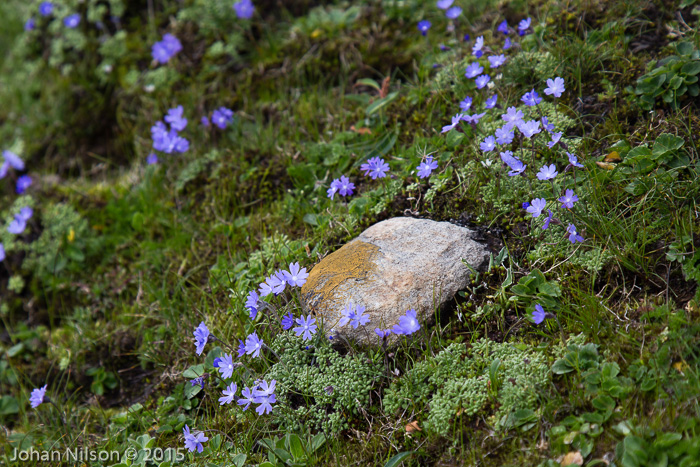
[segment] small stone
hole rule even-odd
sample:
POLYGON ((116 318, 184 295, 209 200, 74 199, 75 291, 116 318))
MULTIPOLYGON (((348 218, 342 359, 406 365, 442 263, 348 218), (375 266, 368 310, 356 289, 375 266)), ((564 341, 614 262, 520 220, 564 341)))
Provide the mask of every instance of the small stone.
MULTIPOLYGON (((381 338, 374 332, 375 328, 385 329, 393 327, 409 308, 416 310, 418 319, 422 323, 433 314, 434 310, 453 298, 457 291, 466 287, 471 272, 461 259, 477 270, 487 261, 488 253, 484 245, 472 240, 473 231, 446 222, 400 217, 383 221, 372 226, 355 239, 326 257, 311 270, 309 278, 301 290, 302 304, 307 312, 312 312, 322 319, 325 330, 334 329, 343 337, 355 339, 363 343, 381 344, 381 338), (347 304, 364 306, 370 323, 355 329, 349 324, 339 328, 342 311, 347 304)), ((396 342, 398 337, 392 334, 389 341, 396 342)))

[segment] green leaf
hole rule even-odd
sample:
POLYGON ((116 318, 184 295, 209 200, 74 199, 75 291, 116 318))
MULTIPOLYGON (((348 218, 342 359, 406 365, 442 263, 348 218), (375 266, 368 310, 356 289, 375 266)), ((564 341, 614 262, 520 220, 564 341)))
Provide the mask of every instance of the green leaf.
POLYGON ((204 373, 204 364, 198 364, 190 367, 182 373, 182 377, 188 379, 193 379, 202 376, 204 373))
POLYGON ((410 451, 408 452, 402 452, 392 457, 384 466, 385 467, 395 467, 399 465, 404 459, 410 456, 414 453, 414 451, 410 451))
POLYGON ((305 457, 306 457, 303 445, 301 439, 295 434, 289 434, 288 437, 288 449, 291 454, 295 460, 300 460, 305 457))
POLYGON ((314 226, 318 226, 317 218, 316 214, 310 213, 308 213, 304 215, 303 220, 304 222, 314 226))
POLYGON ((678 54, 682 56, 690 56, 694 49, 695 48, 693 43, 689 41, 685 41, 677 44, 676 49, 678 54))
POLYGON ((564 374, 572 372, 575 369, 564 359, 558 359, 554 364, 551 369, 554 374, 564 374))
POLYGON ((0 416, 4 415, 8 415, 15 414, 19 412, 19 406, 18 402, 16 398, 10 395, 5 395, 0 398, 0 416))
POLYGON ((395 100, 400 94, 396 91, 389 94, 385 97, 377 100, 368 106, 366 110, 366 115, 369 116, 381 110, 395 100))
POLYGON ((355 86, 359 86, 361 85, 371 87, 377 90, 377 91, 381 91, 381 87, 378 82, 370 78, 361 78, 363 79, 358 79, 355 84, 355 86))
POLYGON ((236 467, 243 467, 247 458, 247 454, 240 453, 233 457, 232 462, 236 467))
POLYGON ((326 442, 326 438, 325 434, 321 433, 318 434, 313 437, 312 441, 311 439, 310 453, 314 453, 315 452, 326 442))
POLYGON ((591 402, 594 407, 599 410, 606 413, 612 413, 616 405, 615 401, 611 397, 604 395, 600 395, 602 396, 595 397, 591 402))
POLYGON ((697 85, 699 84, 694 84, 688 87, 688 94, 693 97, 697 97, 700 93, 700 86, 697 85))
POLYGON ((682 147, 684 143, 684 139, 669 133, 664 133, 657 137, 652 150, 652 154, 654 159, 656 159, 672 151, 678 150, 682 147))
POLYGON ((138 231, 142 230, 144 223, 144 217, 142 213, 138 212, 137 212, 133 214, 131 221, 131 225, 134 230, 138 231))

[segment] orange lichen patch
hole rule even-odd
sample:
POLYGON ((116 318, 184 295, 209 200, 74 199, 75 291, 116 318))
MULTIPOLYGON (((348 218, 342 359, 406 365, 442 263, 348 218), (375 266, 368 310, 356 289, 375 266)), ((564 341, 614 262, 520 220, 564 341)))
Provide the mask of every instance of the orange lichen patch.
MULTIPOLYGON (((345 288, 348 281, 367 280, 376 267, 373 261, 374 256, 379 253, 379 247, 359 240, 356 240, 345 245, 338 250, 326 257, 312 269, 306 283, 302 288, 301 293, 305 306, 312 309, 320 305, 345 288)), ((313 309, 317 312, 325 311, 313 309)))

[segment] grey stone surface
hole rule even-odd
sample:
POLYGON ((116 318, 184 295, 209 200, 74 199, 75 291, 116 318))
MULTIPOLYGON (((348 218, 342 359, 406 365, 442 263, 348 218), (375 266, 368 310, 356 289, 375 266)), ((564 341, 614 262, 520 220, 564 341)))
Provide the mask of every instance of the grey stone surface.
MULTIPOLYGON (((452 298, 458 290, 465 288, 470 272, 462 259, 475 268, 479 268, 488 257, 487 247, 471 239, 472 231, 446 222, 401 217, 382 221, 367 229, 355 239, 321 260, 311 271, 308 279, 301 292, 303 307, 321 317, 326 331, 333 329, 345 337, 368 343, 380 343, 381 339, 374 332, 375 328, 390 329, 409 308, 416 310, 421 326, 434 309, 452 298), (354 330, 350 324, 337 326, 347 303, 364 306, 371 322, 354 330)), ((392 342, 398 338, 392 335, 392 342)))

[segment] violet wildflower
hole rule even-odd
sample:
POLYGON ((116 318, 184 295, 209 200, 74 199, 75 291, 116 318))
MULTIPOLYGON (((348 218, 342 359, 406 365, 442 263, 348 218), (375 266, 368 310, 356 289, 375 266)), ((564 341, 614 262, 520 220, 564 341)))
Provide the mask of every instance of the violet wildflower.
POLYGON ((569 240, 573 245, 577 242, 583 242, 584 238, 578 234, 574 225, 573 224, 569 224, 567 228, 567 232, 569 233, 569 240))
POLYGON ((33 389, 30 396, 30 403, 32 408, 36 408, 40 405, 45 401, 45 394, 47 389, 47 385, 40 388, 33 389))
POLYGON ((6 253, 5 251, 4 246, 1 242, 0 244, 0 262, 4 261, 6 258, 6 253))
POLYGON ((515 176, 520 174, 524 171, 527 166, 518 159, 514 157, 512 151, 506 151, 500 153, 501 160, 512 170, 507 174, 510 176, 515 176))
MULTIPOLYGON (((465 114, 457 114, 451 118, 451 124, 449 125, 443 126, 441 133, 445 133, 452 130, 453 129, 457 126, 465 114)), ((363 165, 360 170, 365 170, 363 165)))
POLYGON ((204 378, 201 376, 190 380, 191 386, 200 386, 202 390, 203 388, 204 390, 204 378))
POLYGON ((370 318, 366 315, 364 315, 365 307, 357 304, 354 315, 350 323, 356 330, 358 326, 367 324, 370 318))
POLYGON ((434 161, 432 156, 428 156, 425 161, 420 164, 417 168, 419 178, 426 178, 430 176, 433 170, 437 169, 438 165, 436 161, 434 161))
POLYGON ((523 121, 523 116, 524 116, 523 112, 519 110, 515 107, 508 107, 506 113, 501 115, 502 119, 507 123, 503 128, 509 132, 513 127, 518 125, 519 123, 523 121))
POLYGON ((220 405, 230 404, 234 399, 235 394, 237 391, 237 387, 236 383, 231 383, 227 388, 222 391, 223 396, 219 398, 220 405))
POLYGON ((539 104, 542 100, 542 99, 534 89, 533 89, 529 92, 524 94, 521 99, 527 106, 534 106, 539 104))
POLYGON ((261 350, 264 344, 264 342, 258 337, 256 332, 253 332, 246 338, 245 345, 246 354, 251 355, 255 358, 259 356, 261 350))
POLYGON ((171 34, 165 34, 162 40, 152 45, 152 55, 154 60, 162 64, 166 63, 176 54, 182 50, 182 46, 179 40, 171 34))
POLYGON ((160 151, 164 151, 170 145, 169 138, 169 134, 165 125, 162 121, 157 121, 151 128, 151 134, 153 142, 153 149, 160 151))
POLYGON ((466 121, 466 122, 474 125, 478 124, 479 120, 486 114, 484 113, 470 115, 466 113, 462 115, 462 120, 466 121))
POLYGON ((146 163, 149 165, 153 165, 158 163, 158 158, 156 154, 155 153, 151 153, 147 156, 146 161, 146 163))
POLYGON ((49 16, 52 14, 53 10, 53 6, 52 2, 46 1, 41 3, 39 7, 39 11, 40 15, 45 16, 49 16))
POLYGON ((472 54, 478 58, 482 55, 483 55, 482 49, 484 45, 484 40, 483 36, 479 36, 476 40, 474 45, 472 48, 472 54))
POLYGON ((455 19, 460 16, 462 12, 462 8, 458 6, 453 6, 447 10, 445 14, 448 19, 455 19))
POLYGON ((536 303, 535 307, 535 311, 534 309, 532 313, 532 318, 535 324, 540 324, 544 321, 545 317, 545 313, 541 305, 536 303))
POLYGON ((26 220, 22 219, 23 218, 16 216, 10 223, 7 228, 8 232, 16 235, 21 234, 26 228, 26 220))
POLYGON ((419 22, 418 23, 417 28, 423 36, 426 36, 428 31, 429 30, 431 26, 431 22, 427 20, 423 20, 419 22))
POLYGON ((463 40, 464 42, 468 42, 470 40, 470 36, 469 34, 465 34, 463 37, 463 40))
POLYGON ((525 210, 529 213, 535 218, 539 217, 543 210, 546 206, 546 200, 543 198, 536 198, 531 200, 531 205, 525 210))
POLYGON ((271 380, 269 384, 266 380, 262 380, 258 385, 254 387, 252 393, 254 397, 264 397, 273 395, 275 390, 276 384, 276 380, 271 380))
POLYGON ((552 133, 552 139, 551 141, 547 143, 547 145, 549 148, 553 148, 559 141, 563 133, 562 132, 552 133))
POLYGON ((214 125, 221 129, 225 129, 229 123, 233 120, 233 111, 223 106, 213 111, 211 120, 214 125))
POLYGON ((439 46, 440 50, 444 52, 445 51, 451 50, 450 47, 446 46, 446 45, 441 43, 439 46))
POLYGON ((501 22, 497 28, 497 31, 503 33, 501 34, 508 35, 509 33, 509 28, 506 20, 505 19, 502 23, 501 22))
POLYGON ((273 408, 271 404, 276 402, 276 396, 273 394, 269 396, 259 397, 255 397, 255 403, 260 405, 256 408, 256 412, 260 415, 271 413, 273 408))
POLYGON ((338 191, 338 188, 337 183, 340 181, 336 178, 331 184, 330 188, 327 189, 327 197, 333 200, 334 196, 338 191))
POLYGON ((5 149, 2 154, 4 159, 5 163, 16 170, 21 171, 25 169, 25 164, 23 160, 17 155, 11 151, 5 149))
POLYGON ((350 182, 349 178, 343 175, 339 180, 339 186, 338 193, 342 196, 347 196, 352 195, 354 190, 355 186, 352 182, 350 182))
POLYGON ((385 174, 389 169, 389 165, 382 159, 378 157, 374 157, 367 160, 367 162, 361 165, 360 170, 365 172, 364 175, 369 175, 373 179, 379 178, 383 178, 387 175, 385 174))
POLYGON ((240 339, 239 340, 239 345, 237 351, 238 352, 237 357, 240 358, 246 353, 246 347, 244 342, 240 339))
POLYGON ((205 346, 208 341, 210 336, 210 332, 204 322, 201 322, 194 332, 196 349, 196 354, 201 355, 205 346))
POLYGON ((494 95, 487 99, 486 98, 485 105, 484 105, 486 109, 491 109, 495 107, 497 103, 498 96, 495 93, 494 95))
POLYGON ((541 118, 541 122, 544 129, 550 132, 554 130, 555 129, 555 125, 549 123, 548 117, 544 116, 541 118))
POLYGON ((507 50, 511 48, 512 47, 512 43, 510 39, 511 38, 506 37, 505 42, 504 40, 503 50, 507 50))
POLYGON ((375 331, 376 334, 382 339, 386 337, 392 333, 392 330, 390 329, 380 330, 382 329, 376 328, 375 331))
POLYGON ((234 369, 233 359, 230 354, 224 354, 224 357, 219 358, 218 365, 218 369, 223 379, 227 379, 231 377, 234 369))
POLYGON ((254 289, 249 292, 245 306, 249 311, 250 319, 255 319, 258 311, 258 306, 259 296, 254 289))
POLYGON ((548 209, 548 217, 546 218, 542 228, 544 230, 546 230, 549 226, 553 216, 553 212, 552 211, 548 209))
POLYGON ((283 316, 281 320, 281 324, 284 330, 288 330, 292 328, 293 327, 295 318, 291 312, 288 312, 287 314, 283 316))
POLYGON ((446 10, 452 5, 454 0, 437 0, 436 4, 438 8, 445 10, 446 10))
POLYGON ((565 90, 565 82, 561 77, 557 77, 553 80, 551 79, 547 79, 547 83, 548 87, 543 91, 547 95, 554 95, 554 97, 559 98, 565 90))
POLYGON ((482 75, 476 78, 475 82, 477 89, 481 89, 485 87, 488 83, 490 81, 490 77, 487 73, 486 75, 482 75))
POLYGON ((206 116, 202 116, 200 120, 201 125, 205 127, 209 127, 211 124, 209 118, 206 116))
POLYGON ((17 215, 16 218, 26 221, 28 221, 33 215, 33 210, 31 207, 27 206, 23 207, 17 215))
POLYGON ((243 398, 237 400, 237 405, 244 406, 242 410, 244 411, 248 409, 251 403, 255 403, 255 398, 251 391, 248 387, 243 387, 242 394, 243 398))
POLYGON ((572 189, 567 189, 564 195, 558 199, 562 204, 562 208, 572 209, 575 202, 577 202, 579 198, 574 193, 572 189))
POLYGON ((577 156, 568 152, 566 152, 569 162, 572 166, 580 168, 583 168, 583 165, 578 162, 577 157, 577 156))
POLYGON ((522 206, 522 209, 527 209, 530 205, 530 203, 526 201, 524 202, 523 202, 521 206, 522 206))
POLYGON ((186 127, 188 122, 186 118, 183 118, 184 109, 182 105, 170 109, 164 119, 164 120, 170 124, 171 128, 176 131, 182 131, 186 127))
POLYGON ((196 451, 200 453, 203 451, 203 447, 202 443, 208 441, 208 437, 205 436, 202 432, 198 432, 195 436, 191 434, 188 425, 184 426, 183 430, 185 441, 185 447, 191 452, 196 451))
POLYGON ((354 308, 351 304, 347 304, 345 308, 341 311, 342 316, 338 324, 338 325, 342 327, 352 320, 355 319, 355 315, 354 308))
POLYGON ((495 144, 495 140, 494 136, 489 136, 484 139, 484 140, 480 145, 480 149, 485 152, 489 152, 495 149, 496 145, 495 144))
POLYGON ((35 24, 36 26, 35 19, 32 17, 31 17, 25 22, 24 29, 26 31, 30 31, 34 29, 35 29, 35 24))
POLYGON ((65 17, 63 22, 66 27, 70 29, 76 28, 79 24, 81 20, 81 18, 80 14, 76 13, 65 17))
POLYGON ((489 56, 488 59, 491 68, 497 68, 504 64, 506 60, 506 59, 505 55, 501 54, 502 55, 489 56))
POLYGON ((518 128, 523 134, 526 138, 530 138, 535 135, 541 132, 540 127, 539 129, 540 121, 531 120, 527 122, 519 121, 518 128))
MULTIPOLYGON (((483 66, 481 66, 478 62, 474 62, 467 66, 467 67, 465 71, 465 77, 470 78, 474 78, 482 74, 484 70, 483 66)), ((470 99, 470 103, 471 105, 471 101, 470 99)))
POLYGON ((509 144, 513 142, 514 136, 514 132, 509 130, 504 127, 496 129, 495 134, 496 138, 496 142, 500 145, 509 144))
POLYGON ((242 19, 249 19, 253 16, 255 8, 251 0, 241 0, 233 4, 233 7, 238 17, 242 19))
POLYGON ((400 317, 398 324, 394 325, 392 330, 394 334, 401 335, 408 335, 412 334, 420 329, 420 325, 418 322, 416 315, 416 310, 410 309, 406 311, 405 315, 400 317))
POLYGON ((471 97, 468 96, 459 103, 460 107, 460 109, 466 112, 470 109, 473 101, 471 97))
POLYGON ((558 173, 554 164, 549 165, 549 166, 545 164, 540 170, 537 174, 537 178, 542 181, 546 180, 550 180, 556 177, 558 173))
POLYGON ((311 317, 310 313, 306 318, 302 316, 294 321, 300 326, 293 328, 293 330, 297 336, 301 336, 304 341, 311 339, 313 334, 315 334, 317 330, 317 326, 315 325, 316 319, 311 317))
POLYGON ((22 175, 17 179, 16 184, 16 193, 19 194, 23 194, 32 183, 32 178, 28 175, 22 175))
POLYGON ((531 22, 531 18, 528 17, 528 18, 521 20, 518 25, 518 31, 520 36, 523 36, 528 29, 530 28, 531 22))
POLYGON ((294 263, 290 263, 289 268, 289 272, 283 271, 284 276, 287 283, 292 287, 296 286, 301 287, 305 284, 307 279, 309 275, 306 270, 306 268, 301 268, 298 262, 294 263))
POLYGON ((269 279, 265 279, 267 280, 259 284, 259 297, 263 298, 273 293, 273 288, 268 282, 269 279))

